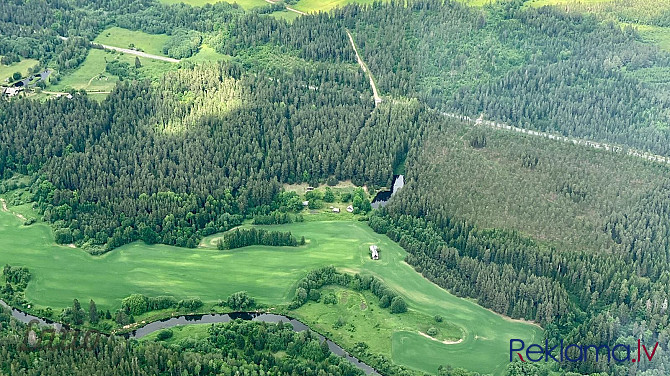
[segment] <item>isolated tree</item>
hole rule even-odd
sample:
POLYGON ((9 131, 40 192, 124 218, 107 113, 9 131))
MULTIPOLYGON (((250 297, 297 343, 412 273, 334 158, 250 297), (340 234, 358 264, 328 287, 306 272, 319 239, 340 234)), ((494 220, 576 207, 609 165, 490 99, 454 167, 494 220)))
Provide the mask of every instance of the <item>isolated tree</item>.
POLYGON ((397 296, 392 299, 391 303, 390 308, 391 313, 403 313, 407 311, 407 307, 405 302, 403 301, 405 300, 400 297, 397 296))
POLYGON ((326 202, 331 203, 335 201, 335 197, 333 192, 331 188, 330 187, 326 187, 323 199, 326 202))
POLYGON ((89 305, 89 322, 94 325, 98 323, 100 318, 97 309, 95 302, 91 299, 89 305))
POLYGON ((142 67, 141 61, 140 61, 139 57, 136 56, 135 59, 135 67, 138 69, 142 67))
POLYGON ((71 311, 72 322, 76 325, 81 325, 84 323, 85 313, 83 309, 81 307, 80 303, 77 298, 73 300, 72 313, 71 311))

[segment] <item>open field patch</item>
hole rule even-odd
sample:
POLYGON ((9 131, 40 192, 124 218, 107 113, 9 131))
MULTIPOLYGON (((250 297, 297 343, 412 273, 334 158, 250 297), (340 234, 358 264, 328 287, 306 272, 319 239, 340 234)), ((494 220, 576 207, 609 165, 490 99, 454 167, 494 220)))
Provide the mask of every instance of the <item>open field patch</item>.
POLYGON ((112 27, 103 31, 95 38, 94 43, 102 44, 117 47, 133 49, 137 49, 150 54, 166 56, 163 52, 163 47, 169 38, 169 36, 164 34, 150 34, 143 32, 130 30, 118 27, 112 27))
POLYGON ((0 84, 5 84, 7 79, 12 82, 12 75, 16 72, 20 73, 24 77, 28 75, 28 69, 31 68, 39 63, 37 60, 31 59, 24 59, 19 62, 9 65, 0 64, 0 84))
MULTIPOLYGON (((354 221, 308 222, 271 226, 274 231, 290 231, 297 236, 304 236, 308 241, 305 247, 279 247, 253 246, 223 252, 212 248, 187 249, 162 245, 149 245, 139 242, 126 245, 102 256, 92 256, 81 250, 54 244, 51 227, 41 222, 26 227, 10 212, 0 212, 0 236, 4 241, 0 251, 0 263, 27 266, 34 275, 26 291, 26 298, 39 307, 63 308, 71 304, 73 297, 82 300, 94 299, 101 309, 118 309, 123 298, 133 293, 140 293, 148 296, 171 295, 177 298, 199 297, 207 304, 213 304, 235 292, 245 290, 261 303, 273 305, 285 303, 292 298, 295 283, 309 271, 321 266, 332 265, 348 272, 361 272, 375 275, 404 297, 409 307, 408 318, 398 317, 386 331, 393 331, 397 328, 412 328, 417 336, 410 345, 416 346, 415 342, 439 355, 428 358, 424 366, 435 370, 441 363, 470 368, 463 355, 473 347, 472 339, 476 336, 487 338, 483 349, 493 355, 488 363, 481 364, 479 368, 493 372, 505 364, 508 337, 536 339, 542 335, 541 328, 509 321, 467 300, 458 298, 429 282, 403 262, 406 252, 385 236, 374 233, 365 223, 354 221), (467 337, 462 344, 446 345, 417 334, 429 329, 401 322, 417 322, 440 314, 444 319, 444 328, 440 328, 439 339, 454 339, 462 333, 467 337), (370 260, 368 248, 372 243, 380 246, 381 260, 370 260)), ((362 324, 368 314, 383 314, 372 297, 362 296, 347 291, 346 310, 357 308, 361 313, 358 319, 361 330, 378 330, 373 326, 366 329, 362 324)), ((386 341, 382 343, 373 342, 375 351, 392 355, 410 351, 402 342, 386 341)), ((308 306, 298 315, 311 325, 313 310, 321 311, 325 308, 308 306)), ((9 207, 13 211, 30 215, 32 211, 28 205, 9 207)), ((399 354, 396 362, 403 363, 407 361, 399 354)))

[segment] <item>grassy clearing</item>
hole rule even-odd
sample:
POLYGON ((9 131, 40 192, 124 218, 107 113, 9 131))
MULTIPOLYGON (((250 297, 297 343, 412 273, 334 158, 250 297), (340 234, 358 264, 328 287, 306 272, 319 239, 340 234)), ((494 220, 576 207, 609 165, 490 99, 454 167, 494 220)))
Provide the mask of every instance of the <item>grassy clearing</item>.
POLYGON ((662 49, 666 51, 670 52, 670 27, 662 27, 649 25, 639 24, 624 24, 622 25, 629 25, 637 30, 644 41, 648 43, 652 43, 658 45, 662 49))
MULTIPOLYGON (((133 66, 135 62, 135 56, 126 54, 117 53, 95 49, 91 49, 85 61, 73 72, 63 77, 59 83, 55 85, 49 86, 47 90, 54 91, 66 91, 70 89, 91 91, 94 92, 106 92, 112 90, 120 79, 116 76, 111 75, 105 71, 106 65, 109 61, 115 60, 119 60, 127 62, 133 66)), ((140 58, 142 66, 140 70, 141 75, 145 77, 156 77, 168 70, 173 68, 171 63, 144 58, 140 58)))
POLYGON ((116 47, 127 48, 133 48, 138 49, 150 54, 166 56, 163 52, 162 48, 169 38, 167 34, 150 34, 139 31, 134 31, 117 27, 112 27, 103 31, 95 38, 94 43, 104 44, 116 47))
POLYGON ((323 11, 328 11, 334 8, 338 7, 342 7, 350 3, 371 4, 375 1, 373 0, 300 0, 299 2, 291 7, 301 11, 309 13, 323 11))
POLYGON ((270 14, 272 16, 276 18, 280 18, 285 19, 290 22, 301 16, 299 13, 294 12, 286 10, 282 11, 277 11, 270 14))
POLYGON ((8 66, 6 65, 0 64, 0 84, 6 83, 6 79, 10 78, 9 81, 12 81, 12 75, 16 72, 21 73, 23 77, 28 76, 28 69, 40 63, 36 60, 32 59, 24 59, 19 62, 12 64, 8 66))
MULTIPOLYGON (((207 4, 212 4, 217 3, 223 1, 221 0, 158 0, 165 4, 177 4, 182 3, 187 4, 193 6, 203 6, 207 4)), ((268 3, 263 0, 223 0, 224 1, 232 4, 236 3, 244 9, 246 10, 253 9, 253 8, 267 5, 268 3)))
POLYGON ((434 317, 420 311, 412 310, 400 315, 390 313, 388 309, 379 308, 379 299, 369 292, 359 292, 339 287, 326 287, 321 290, 321 302, 309 302, 290 314, 309 322, 310 326, 346 347, 352 347, 358 342, 363 341, 369 344, 371 348, 387 356, 391 356, 391 338, 396 331, 406 331, 427 333, 433 327, 438 332, 432 336, 438 341, 457 341, 462 338, 461 329, 448 321, 436 322, 434 317), (333 293, 337 298, 338 303, 333 305, 323 303, 324 297, 333 293))
MULTIPOLYGON (((436 372, 438 365, 447 363, 481 372, 499 374, 507 362, 508 338, 539 339, 543 331, 531 325, 509 321, 467 300, 458 298, 429 282, 403 262, 406 252, 388 238, 374 233, 365 223, 353 221, 309 222, 272 226, 273 230, 293 232, 297 236, 305 236, 309 243, 302 247, 276 247, 254 246, 231 251, 220 251, 210 248, 186 249, 161 245, 151 246, 138 242, 121 247, 103 256, 92 256, 80 250, 54 244, 51 227, 41 222, 27 227, 12 212, 0 212, 0 264, 24 265, 30 268, 33 278, 26 291, 26 298, 39 307, 64 308, 76 297, 83 301, 94 299, 101 310, 120 308, 121 299, 133 293, 141 293, 148 296, 171 295, 177 298, 199 297, 209 306, 237 291, 246 290, 260 302, 273 305, 288 302, 293 295, 295 283, 310 270, 325 265, 333 265, 346 272, 361 272, 374 274, 406 298, 410 312, 395 318, 378 308, 373 297, 342 290, 337 291, 341 298, 347 294, 347 303, 332 309, 335 313, 321 314, 328 310, 321 303, 309 304, 295 314, 309 324, 323 326, 334 333, 331 321, 346 313, 357 328, 355 332, 337 331, 346 344, 355 341, 367 341, 373 351, 392 355, 395 361, 420 369, 436 372), (452 339, 463 332, 464 342, 448 345, 420 336, 417 331, 428 329, 420 325, 434 315, 444 316, 444 324, 438 337, 452 339), (403 357, 417 342, 423 349, 426 360, 417 365, 403 357), (381 251, 381 260, 373 261, 368 256, 369 244, 377 244, 381 251), (475 348, 479 353, 488 354, 480 363, 472 364, 467 357, 475 348), (409 344, 394 338, 409 330, 418 336, 409 344), (362 299, 370 310, 353 317, 348 312, 359 306, 362 299), (367 320, 386 321, 377 327, 366 328, 363 322, 367 320), (372 336, 379 329, 378 340, 372 336)), ((8 208, 25 216, 35 216, 28 204, 8 208)))
POLYGON ((207 45, 208 44, 203 44, 200 48, 197 54, 187 59, 187 61, 197 63, 215 61, 223 60, 227 60, 231 57, 219 53, 213 48, 207 45))
MULTIPOLYGON (((167 344, 176 344, 183 340, 193 339, 196 340, 207 338, 209 335, 208 330, 212 324, 196 324, 192 325, 177 326, 172 328, 173 336, 163 342, 167 344)), ((161 331, 156 331, 140 339, 140 341, 156 341, 157 334, 161 331)))

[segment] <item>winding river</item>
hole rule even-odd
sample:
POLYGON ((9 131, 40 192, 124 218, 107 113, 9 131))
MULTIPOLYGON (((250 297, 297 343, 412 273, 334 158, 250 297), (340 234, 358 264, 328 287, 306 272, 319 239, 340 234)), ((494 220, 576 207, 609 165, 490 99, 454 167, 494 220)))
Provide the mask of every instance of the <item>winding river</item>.
MULTIPOLYGON (((299 332, 310 330, 308 326, 296 319, 287 316, 267 313, 249 312, 233 312, 235 313, 223 314, 183 315, 152 322, 131 332, 122 336, 127 338, 138 339, 156 331, 182 325, 224 323, 238 319, 270 323, 278 323, 282 322, 291 324, 295 332, 299 332)), ((8 305, 0 299, 0 306, 10 309, 12 317, 21 322, 26 324, 31 323, 36 323, 43 326, 50 326, 59 331, 64 328, 68 328, 68 326, 61 323, 31 315, 8 305)), ((325 337, 317 333, 318 337, 320 341, 326 340, 329 348, 333 354, 345 358, 358 368, 362 370, 369 375, 380 375, 375 369, 352 356, 341 347, 325 337)))

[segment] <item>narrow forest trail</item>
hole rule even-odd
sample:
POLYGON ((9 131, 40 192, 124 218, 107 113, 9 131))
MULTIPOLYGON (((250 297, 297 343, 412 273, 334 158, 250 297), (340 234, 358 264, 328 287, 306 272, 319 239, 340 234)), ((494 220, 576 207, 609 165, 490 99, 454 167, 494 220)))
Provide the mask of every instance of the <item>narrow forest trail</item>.
POLYGON ((530 130, 488 120, 484 120, 482 115, 477 119, 462 115, 451 113, 441 112, 442 115, 469 123, 475 126, 486 126, 492 128, 501 129, 530 135, 584 146, 597 149, 619 153, 624 153, 631 156, 644 159, 650 161, 665 164, 670 164, 670 157, 661 156, 652 153, 616 145, 576 138, 569 137, 538 131, 530 130))
POLYGON ((7 212, 8 210, 6 202, 4 199, 0 198, 0 202, 2 203, 2 211, 7 212))
POLYGON ((358 52, 356 47, 352 36, 349 30, 345 29, 346 32, 349 38, 350 43, 355 53, 358 63, 361 67, 364 72, 368 74, 370 84, 372 88, 374 101, 377 107, 382 101, 382 100, 378 93, 377 88, 370 70, 369 70, 364 62, 361 58, 358 52))

